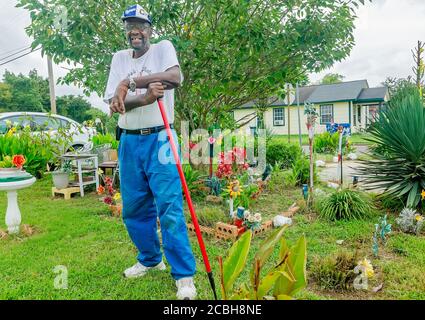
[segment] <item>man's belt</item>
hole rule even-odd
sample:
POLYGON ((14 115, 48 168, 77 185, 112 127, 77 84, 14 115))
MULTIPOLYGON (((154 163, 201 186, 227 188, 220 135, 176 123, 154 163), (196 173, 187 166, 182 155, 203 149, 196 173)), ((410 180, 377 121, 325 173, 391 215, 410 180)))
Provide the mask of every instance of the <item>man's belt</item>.
MULTIPOLYGON (((137 135, 147 135, 160 132, 161 131, 165 129, 165 126, 163 125, 161 126, 154 127, 148 128, 138 129, 134 130, 122 129, 123 133, 137 135)), ((173 124, 170 124, 170 128, 173 129, 175 129, 174 128, 173 124)))

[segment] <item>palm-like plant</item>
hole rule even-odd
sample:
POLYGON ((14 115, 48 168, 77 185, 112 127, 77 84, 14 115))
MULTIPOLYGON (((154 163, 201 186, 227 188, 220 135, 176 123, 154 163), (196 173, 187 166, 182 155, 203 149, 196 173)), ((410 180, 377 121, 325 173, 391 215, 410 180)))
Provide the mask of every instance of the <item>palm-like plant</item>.
POLYGON ((381 114, 379 118, 369 127, 370 138, 368 138, 374 145, 372 149, 373 160, 364 160, 357 172, 365 178, 365 187, 368 189, 384 189, 384 194, 391 195, 403 199, 408 207, 416 207, 419 203, 421 198, 420 194, 422 189, 425 189, 425 109, 419 94, 409 95, 399 101, 397 106, 393 106, 381 114))

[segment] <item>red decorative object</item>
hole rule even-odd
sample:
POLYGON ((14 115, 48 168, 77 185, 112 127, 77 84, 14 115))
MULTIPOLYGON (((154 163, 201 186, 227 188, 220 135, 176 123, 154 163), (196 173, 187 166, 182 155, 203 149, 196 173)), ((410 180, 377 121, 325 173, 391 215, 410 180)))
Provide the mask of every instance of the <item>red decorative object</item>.
POLYGON ((14 155, 12 161, 13 165, 20 169, 22 169, 23 166, 26 162, 26 160, 24 156, 22 155, 14 155))
POLYGON ((250 165, 246 161, 246 149, 242 148, 234 147, 233 149, 227 152, 223 152, 219 153, 219 163, 216 175, 219 178, 229 178, 236 174, 240 174, 248 169, 250 165))

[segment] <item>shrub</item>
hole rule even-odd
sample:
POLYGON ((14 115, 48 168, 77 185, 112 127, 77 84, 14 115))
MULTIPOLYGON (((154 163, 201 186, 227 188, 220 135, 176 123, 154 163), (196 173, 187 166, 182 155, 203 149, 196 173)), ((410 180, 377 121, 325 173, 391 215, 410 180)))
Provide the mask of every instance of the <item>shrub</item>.
POLYGON ((182 167, 183 171, 189 191, 192 197, 203 197, 207 195, 208 189, 205 184, 206 178, 205 176, 204 176, 198 171, 192 168, 191 165, 187 164, 182 167))
POLYGON ((322 217, 332 221, 339 220, 361 219, 369 216, 373 213, 374 209, 371 199, 366 194, 350 189, 340 189, 342 190, 337 190, 325 197, 319 200, 318 206, 319 212, 322 217))
MULTIPOLYGON (((298 159, 297 159, 292 166, 292 175, 291 179, 288 180, 291 181, 295 181, 295 184, 299 186, 303 184, 308 184, 310 181, 310 162, 308 158, 306 157, 302 157, 298 159)), ((317 173, 315 163, 313 166, 313 178, 315 182, 317 179, 317 173)))
POLYGON ((353 289, 354 280, 357 276, 354 271, 354 270, 357 265, 357 254, 352 253, 350 252, 342 251, 330 256, 320 259, 315 259, 315 260, 311 269, 311 273, 312 277, 322 289, 341 291, 353 289))
POLYGON ((401 230, 406 233, 420 234, 423 228, 425 222, 424 217, 419 214, 413 209, 406 208, 401 211, 401 212, 399 216, 396 220, 396 222, 401 230))
POLYGON ((111 144, 111 149, 116 149, 117 151, 119 142, 116 140, 115 136, 109 133, 105 134, 98 134, 92 137, 92 140, 94 147, 106 144, 111 144))
POLYGON ((54 151, 55 147, 52 140, 48 135, 41 132, 37 135, 32 135, 27 129, 13 134, 8 133, 0 136, 0 162, 7 156, 10 156, 18 154, 24 155, 26 159, 24 169, 31 174, 39 178, 47 169, 47 164, 54 161, 55 157, 55 153, 54 151))
POLYGON ((282 169, 291 168, 295 161, 302 156, 302 149, 298 145, 294 144, 290 144, 280 141, 272 140, 267 146, 266 152, 266 156, 267 162, 273 166, 277 163, 280 163, 282 169))
MULTIPOLYGON (((324 132, 324 133, 316 135, 314 139, 314 143, 313 147, 315 152, 320 153, 330 154, 334 154, 338 153, 339 141, 339 133, 332 134, 328 132, 324 132)), ((343 149, 343 154, 347 154, 355 151, 354 147, 353 147, 348 138, 344 135, 342 143, 343 149)))
POLYGON ((403 199, 405 206, 413 208, 418 206, 421 198, 420 193, 425 186, 425 109, 419 94, 407 95, 396 105, 381 114, 379 118, 369 127, 369 137, 366 139, 371 141, 375 146, 371 149, 373 159, 369 160, 362 160, 362 164, 358 170, 358 174, 364 177, 365 188, 370 189, 384 189, 385 194, 403 199))

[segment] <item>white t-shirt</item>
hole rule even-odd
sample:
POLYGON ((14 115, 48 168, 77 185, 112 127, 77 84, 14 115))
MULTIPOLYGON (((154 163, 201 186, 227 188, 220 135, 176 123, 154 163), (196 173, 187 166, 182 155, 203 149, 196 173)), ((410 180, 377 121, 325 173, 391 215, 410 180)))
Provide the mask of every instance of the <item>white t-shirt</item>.
MULTIPOLYGON (((163 72, 174 66, 179 66, 179 64, 174 46, 169 40, 163 40, 156 44, 151 44, 149 50, 142 56, 136 59, 132 57, 133 49, 121 50, 114 54, 111 65, 110 73, 104 98, 105 103, 109 104, 109 101, 114 95, 119 82, 130 77, 136 77, 149 75, 155 73, 163 72)), ((157 102, 154 103, 134 109, 119 116, 118 124, 121 128, 132 130, 164 125, 157 102)), ((163 99, 169 123, 174 123, 174 89, 172 90, 166 90, 163 99)), ((140 95, 146 93, 147 89, 136 89, 136 92, 128 91, 128 95, 140 95)), ((181 73, 181 79, 183 82, 183 76, 181 73)))

